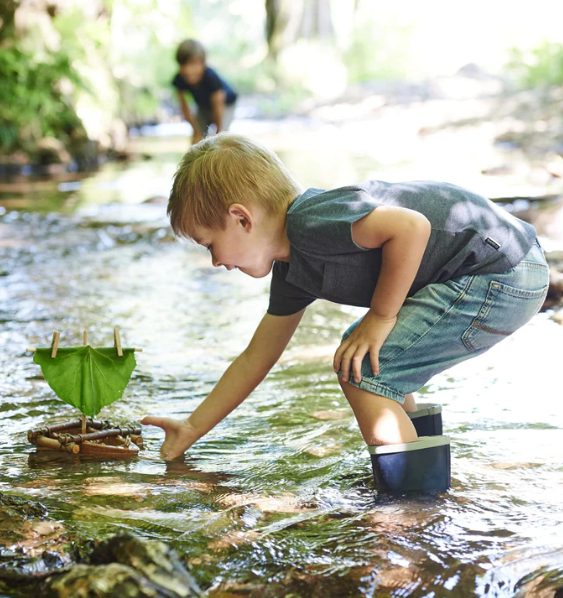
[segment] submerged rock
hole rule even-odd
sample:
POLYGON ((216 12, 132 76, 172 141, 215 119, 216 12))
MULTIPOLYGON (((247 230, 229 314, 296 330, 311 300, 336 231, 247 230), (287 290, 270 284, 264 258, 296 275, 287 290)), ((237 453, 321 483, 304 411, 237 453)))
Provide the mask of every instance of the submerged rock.
POLYGON ((34 521, 43 519, 47 513, 47 509, 40 503, 28 500, 18 496, 11 496, 0 492, 0 546, 6 546, 10 544, 27 538, 33 534, 33 527, 34 521))
POLYGON ((63 556, 55 552, 49 551, 44 551, 40 557, 29 557, 22 553, 10 554, 2 554, 3 558, 12 557, 8 562, 0 563, 0 580, 10 587, 18 587, 22 590, 32 586, 55 572, 59 573, 63 570, 68 570, 70 566, 70 558, 66 555, 63 556))
POLYGON ((68 572, 53 579, 42 595, 46 598, 115 598, 185 598, 201 596, 201 593, 194 593, 190 587, 183 585, 170 576, 166 585, 154 583, 140 572, 131 567, 117 563, 99 566, 75 565, 68 572))
POLYGON ((185 597, 200 596, 201 592, 196 582, 181 562, 176 552, 161 542, 153 541, 146 541, 131 535, 117 535, 98 546, 91 555, 90 562, 96 565, 102 565, 112 563, 118 563, 137 571, 156 586, 168 591, 170 593, 161 595, 185 597))
POLYGON ((7 495, 0 492, 0 521, 4 521, 8 524, 13 525, 17 522, 27 518, 40 517, 44 517, 47 513, 47 509, 40 503, 30 501, 21 497, 7 495))
POLYGON ((0 580, 8 587, 16 591, 24 591, 26 595, 39 595, 45 598, 130 598, 198 598, 202 595, 197 583, 180 560, 177 553, 161 542, 146 540, 127 534, 115 536, 99 544, 87 555, 84 545, 73 555, 84 562, 72 564, 68 555, 63 556, 45 551, 40 558, 15 558, 13 562, 0 565, 0 580))

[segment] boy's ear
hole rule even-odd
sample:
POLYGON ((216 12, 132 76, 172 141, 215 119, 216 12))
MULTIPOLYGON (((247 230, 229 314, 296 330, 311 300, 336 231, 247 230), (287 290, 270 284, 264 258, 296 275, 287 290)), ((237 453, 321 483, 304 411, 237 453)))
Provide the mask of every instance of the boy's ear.
POLYGON ((232 204, 229 207, 229 215, 242 225, 248 233, 253 227, 253 220, 252 213, 244 206, 240 204, 232 204))

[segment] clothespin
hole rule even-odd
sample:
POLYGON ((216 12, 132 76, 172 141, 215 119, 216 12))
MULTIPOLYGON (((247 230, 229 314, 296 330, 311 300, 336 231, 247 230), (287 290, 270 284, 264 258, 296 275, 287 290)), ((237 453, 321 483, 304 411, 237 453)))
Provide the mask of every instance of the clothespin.
POLYGON ((53 335, 53 337, 51 347, 51 358, 55 358, 57 354, 58 346, 60 337, 60 333, 56 331, 55 331, 53 335))
POLYGON ((123 354, 119 330, 117 327, 114 327, 114 345, 117 351, 118 356, 123 356, 123 354))

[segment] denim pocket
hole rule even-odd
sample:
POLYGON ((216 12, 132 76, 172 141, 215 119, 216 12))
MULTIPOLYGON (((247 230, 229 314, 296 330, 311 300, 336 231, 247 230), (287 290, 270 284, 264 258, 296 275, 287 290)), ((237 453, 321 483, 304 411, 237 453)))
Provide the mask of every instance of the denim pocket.
MULTIPOLYGON (((468 351, 475 351, 489 349, 501 340, 510 335, 526 323, 540 310, 546 297, 548 285, 532 290, 517 288, 495 281, 490 281, 486 298, 479 311, 469 327, 462 335, 462 340, 468 351)), ((548 269, 543 267, 542 275, 548 269)))

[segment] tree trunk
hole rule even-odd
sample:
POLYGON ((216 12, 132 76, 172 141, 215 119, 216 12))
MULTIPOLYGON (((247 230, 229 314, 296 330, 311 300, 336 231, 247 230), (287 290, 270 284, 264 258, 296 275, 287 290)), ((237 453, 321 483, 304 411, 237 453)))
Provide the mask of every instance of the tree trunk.
POLYGON ((266 37, 268 45, 269 56, 275 61, 283 47, 283 36, 288 20, 287 8, 285 0, 265 0, 266 14, 266 37))
POLYGON ((15 12, 19 5, 19 3, 14 0, 3 0, 0 3, 0 41, 10 38, 13 34, 15 12))
POLYGON ((310 39, 330 39, 334 34, 334 32, 331 15, 330 0, 305 0, 304 5, 299 34, 299 38, 310 39))
POLYGON ((330 4, 330 0, 265 0, 266 14, 266 36, 268 44, 269 56, 275 61, 282 50, 289 45, 301 39, 324 39, 331 38, 334 34, 330 4))

